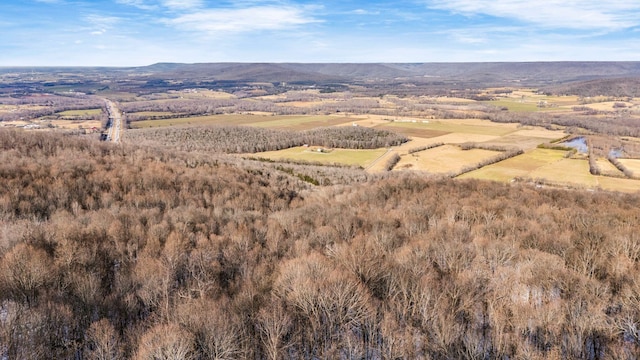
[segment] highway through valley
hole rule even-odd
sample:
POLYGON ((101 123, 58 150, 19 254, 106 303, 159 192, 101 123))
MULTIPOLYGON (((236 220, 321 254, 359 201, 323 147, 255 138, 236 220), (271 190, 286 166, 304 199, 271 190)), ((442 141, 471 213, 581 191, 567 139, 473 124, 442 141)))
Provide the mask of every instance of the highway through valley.
POLYGON ((109 100, 105 99, 108 116, 109 120, 107 123, 107 132, 106 141, 117 143, 121 142, 120 141, 124 126, 124 122, 122 114, 115 103, 109 100))

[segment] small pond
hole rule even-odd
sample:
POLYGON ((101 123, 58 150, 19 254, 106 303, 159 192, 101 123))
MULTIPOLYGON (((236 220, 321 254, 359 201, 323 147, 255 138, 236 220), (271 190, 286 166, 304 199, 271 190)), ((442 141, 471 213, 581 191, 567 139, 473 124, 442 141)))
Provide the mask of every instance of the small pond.
POLYGON ((575 149, 580 153, 587 153, 588 151, 586 140, 584 137, 578 137, 562 143, 559 144, 562 146, 570 147, 575 149))

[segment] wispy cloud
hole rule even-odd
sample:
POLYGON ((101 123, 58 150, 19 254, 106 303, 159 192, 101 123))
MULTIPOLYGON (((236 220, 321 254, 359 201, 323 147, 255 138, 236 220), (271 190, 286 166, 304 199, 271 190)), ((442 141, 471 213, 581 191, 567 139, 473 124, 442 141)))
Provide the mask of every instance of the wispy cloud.
POLYGON ((378 11, 373 11, 362 9, 357 9, 355 10, 354 10, 350 13, 357 15, 378 15, 381 13, 378 11))
POLYGON ((198 9, 204 7, 204 4, 202 0, 163 0, 162 5, 170 9, 179 10, 189 10, 198 9))
POLYGON ((518 20, 548 28, 587 30, 618 30, 640 25, 640 3, 634 0, 611 0, 604 2, 600 0, 549 0, 542 2, 526 0, 427 0, 428 6, 435 9, 445 10, 467 16, 482 15, 518 20))
POLYGON ((165 24, 177 27, 184 30, 199 31, 210 33, 227 32, 247 32, 265 30, 282 30, 320 21, 308 15, 303 7, 283 6, 254 6, 254 7, 234 9, 210 9, 182 15, 171 19, 166 19, 162 21, 165 24))
POLYGON ((91 25, 87 29, 90 35, 97 36, 104 35, 117 24, 123 20, 118 17, 108 16, 96 14, 91 14, 84 17, 85 22, 91 25))
POLYGON ((145 0, 116 0, 116 3, 135 7, 144 10, 156 10, 157 6, 145 0))

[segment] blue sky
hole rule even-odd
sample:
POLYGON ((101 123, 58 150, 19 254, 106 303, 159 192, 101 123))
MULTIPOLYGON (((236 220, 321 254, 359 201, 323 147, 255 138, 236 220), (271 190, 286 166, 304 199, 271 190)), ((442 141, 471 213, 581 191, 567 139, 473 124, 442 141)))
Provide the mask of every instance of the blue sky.
POLYGON ((407 0, 391 1, 369 0, 241 0, 237 1, 187 0, 3 0, 0 4, 0 66, 76 66, 134 66, 165 62, 429 62, 590 60, 595 61, 640 61, 640 0, 407 0))

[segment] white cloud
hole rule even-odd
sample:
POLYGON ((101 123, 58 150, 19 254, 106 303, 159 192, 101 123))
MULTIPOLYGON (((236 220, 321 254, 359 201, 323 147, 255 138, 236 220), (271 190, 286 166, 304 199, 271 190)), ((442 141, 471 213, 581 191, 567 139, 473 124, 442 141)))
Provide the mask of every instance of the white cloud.
POLYGON ((543 2, 527 0, 431 0, 427 2, 430 7, 470 16, 481 14, 504 18, 516 19, 548 28, 560 28, 586 30, 598 29, 605 30, 617 30, 637 26, 640 22, 640 2, 633 0, 610 0, 605 2, 601 0, 548 0, 543 2))
POLYGON ((203 0, 163 0, 162 3, 165 7, 176 10, 184 10, 202 8, 203 6, 203 0))
POLYGON ((319 21, 306 15, 304 10, 300 8, 288 6, 256 6, 251 8, 231 9, 212 9, 199 11, 196 13, 185 14, 172 19, 167 19, 163 20, 164 23, 170 25, 186 30, 208 32, 208 33, 229 32, 247 32, 265 30, 280 30, 292 28, 302 25, 319 21))
POLYGON ((352 14, 361 15, 378 15, 381 13, 378 11, 371 11, 363 9, 357 9, 351 12, 352 14))
POLYGON ((153 10, 157 9, 157 6, 148 3, 147 1, 143 0, 116 0, 116 3, 122 4, 124 5, 133 6, 143 10, 153 10))

